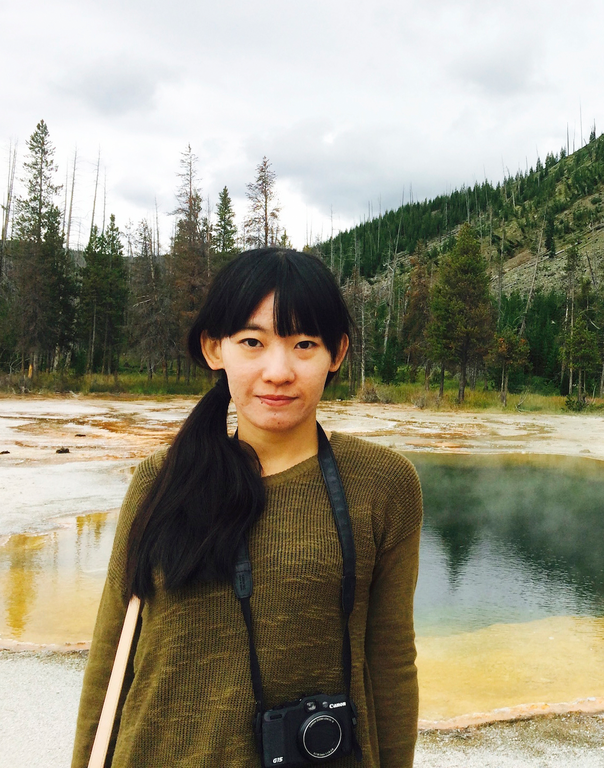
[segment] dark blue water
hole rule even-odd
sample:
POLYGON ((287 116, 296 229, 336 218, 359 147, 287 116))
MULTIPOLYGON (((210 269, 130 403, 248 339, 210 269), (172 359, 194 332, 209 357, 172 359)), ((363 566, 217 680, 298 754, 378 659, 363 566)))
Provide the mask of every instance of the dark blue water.
POLYGON ((460 456, 411 454, 410 458, 418 469, 424 493, 425 521, 421 551, 420 574, 416 596, 416 629, 422 635, 470 631, 499 622, 514 623, 561 615, 604 616, 604 463, 591 460, 544 456, 460 456))

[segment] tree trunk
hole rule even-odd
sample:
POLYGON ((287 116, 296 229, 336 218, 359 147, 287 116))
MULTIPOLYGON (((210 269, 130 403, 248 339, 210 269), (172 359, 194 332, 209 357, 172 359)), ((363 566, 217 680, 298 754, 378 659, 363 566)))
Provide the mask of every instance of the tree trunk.
POLYGON ((91 373, 93 368, 94 362, 94 352, 96 332, 96 301, 93 306, 93 319, 92 334, 89 352, 89 356, 88 367, 87 373, 91 373))
POLYGON ((424 389, 429 392, 430 386, 430 377, 432 365, 431 361, 427 361, 425 365, 424 389))
POLYGON ((458 403, 463 403, 465 396, 465 391, 467 379, 467 359, 462 359, 460 366, 460 375, 458 395, 458 403))
POLYGON ((361 306, 361 375, 361 389, 363 390, 365 386, 365 349, 366 345, 365 332, 365 303, 362 299, 361 306))
POLYGON ((108 331, 109 319, 107 313, 106 318, 103 343, 102 368, 102 373, 109 373, 107 361, 107 349, 108 337, 109 329, 108 331))
POLYGON ((505 223, 502 226, 502 232, 501 249, 498 266, 498 275, 497 273, 498 281, 497 287, 498 293, 498 305, 497 326, 499 329, 501 322, 501 311, 502 295, 503 273, 504 246, 505 240, 505 223))
POLYGON ((444 395, 445 368, 445 364, 442 360, 440 368, 440 379, 439 394, 439 398, 442 399, 444 395))
POLYGON ((504 381, 504 385, 502 401, 504 407, 507 407, 508 382, 509 378, 509 369, 507 369, 505 374, 504 381))
POLYGON ((521 338, 525 331, 527 315, 530 307, 533 295, 537 272, 540 258, 541 248, 545 225, 544 223, 541 232, 535 260, 535 265, 532 277, 529 293, 527 297, 527 301, 522 320, 518 336, 521 338))

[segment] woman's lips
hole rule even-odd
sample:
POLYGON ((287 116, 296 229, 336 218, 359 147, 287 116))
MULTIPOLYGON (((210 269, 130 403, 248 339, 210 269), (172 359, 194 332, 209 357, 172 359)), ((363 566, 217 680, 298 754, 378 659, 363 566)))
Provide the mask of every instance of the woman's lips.
POLYGON ((283 406, 289 404, 297 398, 291 396, 275 395, 259 395, 258 397, 262 403, 273 406, 283 406))

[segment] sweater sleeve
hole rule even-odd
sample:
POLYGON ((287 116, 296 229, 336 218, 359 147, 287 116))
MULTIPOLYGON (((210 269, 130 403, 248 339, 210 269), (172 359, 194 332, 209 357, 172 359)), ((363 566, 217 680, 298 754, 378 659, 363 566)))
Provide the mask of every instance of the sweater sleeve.
MULTIPOLYGON (((159 452, 140 463, 133 476, 121 509, 106 580, 99 607, 81 693, 72 763, 72 768, 86 768, 88 763, 127 608, 125 589, 126 546, 131 525, 141 500, 147 492, 154 479, 163 455, 159 452)), ((137 640, 135 635, 129 662, 126 671, 106 763, 109 767, 118 732, 122 706, 133 678, 133 658, 137 640)))
POLYGON ((366 654, 373 690, 381 768, 412 768, 418 721, 418 690, 415 639, 413 624, 413 598, 418 572, 420 528, 383 554, 375 567, 371 590, 366 639, 366 654))
POLYGON ((418 573, 420 533, 422 517, 422 500, 419 479, 412 465, 402 457, 397 457, 398 461, 384 509, 383 524, 378 540, 378 552, 371 583, 365 645, 365 650, 373 694, 381 768, 412 768, 417 735, 418 713, 418 689, 413 611, 413 601, 418 573))

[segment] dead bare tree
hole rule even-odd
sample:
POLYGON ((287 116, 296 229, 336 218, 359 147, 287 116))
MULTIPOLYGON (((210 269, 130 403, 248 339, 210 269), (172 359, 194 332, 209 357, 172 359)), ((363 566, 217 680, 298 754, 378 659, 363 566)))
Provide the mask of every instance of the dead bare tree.
POLYGON ((524 334, 526 326, 526 319, 532 300, 538 267, 540 259, 542 242, 545 226, 545 220, 541 230, 541 231, 537 250, 534 269, 530 288, 519 331, 519 337, 521 338, 524 334))
POLYGON ((4 267, 4 254, 8 238, 8 234, 13 198, 14 183, 17 157, 17 143, 13 148, 12 141, 9 147, 9 164, 8 169, 7 192, 5 202, 2 207, 3 209, 3 216, 0 255, 0 277, 2 276, 4 267))
POLYGON ((73 210, 73 203, 76 173, 77 159, 77 146, 74 152, 74 154, 72 177, 70 195, 70 201, 66 227, 65 248, 66 252, 69 253, 69 248, 71 229, 73 210))
POLYGON ((97 160, 96 174, 94 194, 91 220, 90 231, 90 238, 92 237, 95 217, 96 202, 97 196, 99 176, 100 166, 100 147, 97 160))

